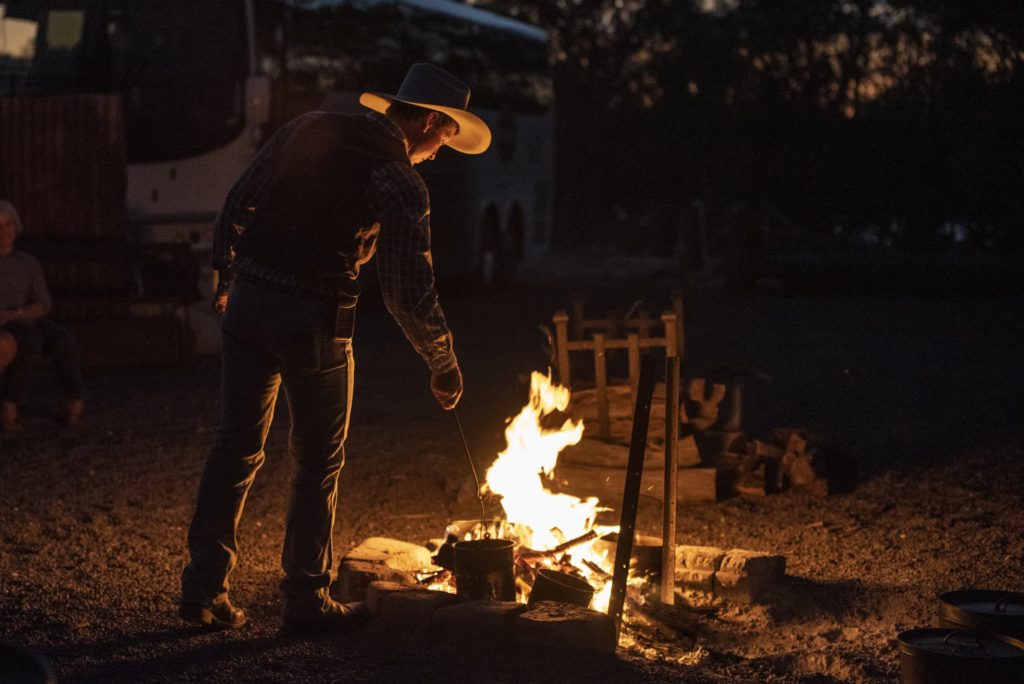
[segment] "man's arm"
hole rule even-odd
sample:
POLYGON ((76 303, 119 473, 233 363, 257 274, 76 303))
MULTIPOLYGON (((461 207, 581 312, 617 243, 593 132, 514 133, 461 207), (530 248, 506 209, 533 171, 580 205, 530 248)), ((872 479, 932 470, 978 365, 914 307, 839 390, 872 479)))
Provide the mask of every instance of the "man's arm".
POLYGON ((383 298, 386 306, 414 348, 424 360, 433 374, 431 387, 442 406, 452 409, 462 392, 462 381, 453 347, 453 339, 439 302, 435 286, 430 246, 429 199, 427 189, 419 175, 409 166, 399 162, 389 162, 376 169, 371 176, 368 191, 369 204, 381 223, 377 253, 377 266, 383 298))

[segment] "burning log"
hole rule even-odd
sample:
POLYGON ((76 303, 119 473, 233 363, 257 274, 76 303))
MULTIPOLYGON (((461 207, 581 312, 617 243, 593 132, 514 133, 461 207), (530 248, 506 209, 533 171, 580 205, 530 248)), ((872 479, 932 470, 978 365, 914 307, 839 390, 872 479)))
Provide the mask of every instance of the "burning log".
POLYGON ((601 567, 592 561, 585 559, 581 562, 593 573, 595 577, 604 582, 606 582, 612 579, 612 575, 603 570, 601 567))
POLYGON ((590 530, 579 536, 562 543, 546 551, 537 551, 530 549, 521 548, 518 553, 519 557, 526 561, 550 558, 557 556, 565 551, 596 539, 598 535, 595 530, 590 530))

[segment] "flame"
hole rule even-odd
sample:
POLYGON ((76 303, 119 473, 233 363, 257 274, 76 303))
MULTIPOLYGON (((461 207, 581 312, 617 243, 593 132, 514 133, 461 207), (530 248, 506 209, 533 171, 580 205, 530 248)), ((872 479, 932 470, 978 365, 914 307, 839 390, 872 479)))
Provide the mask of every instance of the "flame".
MULTIPOLYGON (((522 547, 539 551, 549 550, 561 543, 594 530, 600 535, 617 528, 595 525, 597 514, 604 509, 596 497, 582 499, 568 494, 552 492, 544 486, 551 478, 561 450, 580 441, 583 434, 583 422, 567 419, 557 428, 544 427, 546 418, 569 407, 570 389, 552 383, 550 376, 535 372, 531 376, 530 399, 518 415, 510 421, 505 431, 507 445, 486 472, 486 489, 499 496, 508 522, 512 525, 522 547)), ((592 605, 598 610, 607 610, 610 583, 586 566, 584 560, 609 571, 612 563, 589 543, 567 550, 572 558, 572 565, 598 590, 592 605)), ((542 564, 553 564, 557 559, 551 558, 542 564)))

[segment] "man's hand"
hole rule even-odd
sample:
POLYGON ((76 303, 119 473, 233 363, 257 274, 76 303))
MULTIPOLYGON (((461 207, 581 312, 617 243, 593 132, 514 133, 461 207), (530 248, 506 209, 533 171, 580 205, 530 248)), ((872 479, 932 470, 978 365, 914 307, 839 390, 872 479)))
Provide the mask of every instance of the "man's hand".
POLYGON ((223 315, 226 310, 228 301, 229 293, 228 289, 215 294, 212 305, 215 312, 219 315, 223 315))
POLYGON ((456 406, 463 392, 463 380, 460 368, 456 366, 448 371, 432 373, 430 387, 436 399, 445 410, 451 410, 456 406))

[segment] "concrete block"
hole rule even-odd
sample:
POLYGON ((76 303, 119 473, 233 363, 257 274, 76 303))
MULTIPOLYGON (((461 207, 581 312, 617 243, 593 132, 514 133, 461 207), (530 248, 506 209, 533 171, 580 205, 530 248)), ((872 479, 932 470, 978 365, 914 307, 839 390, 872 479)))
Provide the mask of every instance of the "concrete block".
POLYGON ((714 593, 718 596, 740 602, 758 602, 764 599, 768 591, 784 579, 785 571, 785 557, 780 555, 731 548, 726 554, 714 578, 714 593))
POLYGON ((432 568, 431 553, 426 547, 408 542, 382 537, 372 537, 367 539, 346 554, 343 560, 354 560, 383 563, 391 569, 413 572, 432 568))
POLYGON ((515 617, 527 610, 527 606, 516 602, 482 600, 454 604, 437 609, 433 617, 432 630, 457 643, 475 642, 506 643, 512 638, 512 623, 515 617))
POLYGON ((382 602, 385 597, 393 593, 413 591, 420 592, 430 591, 423 587, 401 583, 385 581, 376 581, 371 583, 366 592, 365 601, 370 612, 375 616, 379 615, 382 602))
POLYGON ((437 610, 457 603, 461 600, 454 594, 431 590, 413 590, 411 591, 397 591, 386 594, 379 601, 376 621, 383 626, 409 631, 426 632, 430 630, 434 615, 437 610))
POLYGON ((721 571, 753 575, 768 575, 774 578, 781 579, 785 574, 785 556, 741 549, 729 549, 722 560, 720 567, 721 571))
POLYGON ((385 581, 411 585, 415 585, 415 576, 411 573, 391 568, 382 563, 356 560, 345 560, 341 563, 338 581, 339 593, 342 599, 346 601, 360 601, 365 599, 370 584, 376 581, 385 581))
POLYGON ((614 622, 607 614, 574 605, 550 601, 540 601, 527 611, 515 617, 512 624, 512 631, 515 642, 522 645, 611 652, 616 648, 614 622))
POLYGON ((695 570, 718 570, 726 554, 726 550, 718 547, 702 546, 691 546, 685 545, 676 547, 676 562, 677 568, 685 568, 695 570))
POLYGON ((740 572, 720 570, 714 573, 714 581, 713 592, 717 596, 741 603, 756 603, 762 601, 768 592, 776 583, 775 578, 769 575, 752 575, 740 572))
POLYGON ((688 589, 709 592, 714 592, 714 578, 717 571, 711 570, 707 570, 683 568, 677 568, 675 575, 677 584, 688 589))

